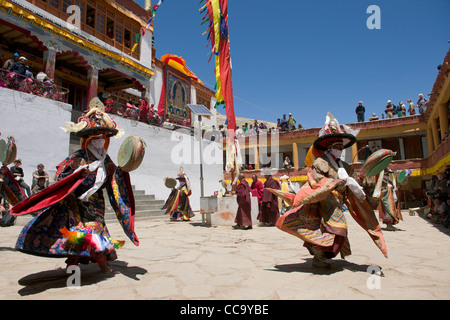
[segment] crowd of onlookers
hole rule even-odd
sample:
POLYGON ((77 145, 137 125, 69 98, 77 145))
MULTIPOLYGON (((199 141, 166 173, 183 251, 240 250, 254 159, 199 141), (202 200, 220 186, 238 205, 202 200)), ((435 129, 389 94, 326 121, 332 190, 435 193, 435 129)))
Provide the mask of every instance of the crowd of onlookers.
MULTIPOLYGON (((391 119, 395 117, 404 117, 408 115, 424 114, 426 111, 428 100, 422 96, 424 95, 419 93, 419 98, 415 105, 410 98, 407 101, 407 106, 401 100, 397 105, 393 104, 391 100, 388 100, 384 110, 381 114, 381 119, 391 119)), ((359 101, 358 105, 355 110, 357 117, 358 122, 365 122, 365 108, 362 101, 359 101)), ((380 120, 376 113, 372 113, 372 115, 369 119, 369 121, 380 120)))
POLYGON ((5 87, 11 89, 44 97, 59 101, 66 101, 67 99, 68 90, 62 88, 56 85, 52 79, 42 70, 35 74, 30 71, 27 58, 16 53, 14 53, 13 58, 5 60, 2 64, 2 69, 0 73, 0 87, 5 87))
MULTIPOLYGON (((303 127, 301 124, 297 124, 297 121, 292 117, 292 113, 290 113, 286 119, 286 114, 283 114, 282 119, 278 118, 275 126, 268 127, 266 123, 262 122, 259 122, 255 119, 253 124, 244 123, 243 127, 237 126, 236 129, 236 135, 238 138, 247 136, 256 135, 262 132, 273 133, 271 132, 276 132, 291 131, 303 129, 303 127)), ((226 128, 222 125, 219 126, 219 131, 223 132, 224 136, 226 133, 226 128)))
MULTIPOLYGON (((43 164, 41 163, 37 165, 37 170, 34 171, 32 175, 32 183, 31 188, 24 180, 24 172, 21 167, 22 163, 21 159, 16 159, 13 164, 9 169, 10 172, 16 181, 26 197, 30 197, 35 194, 41 191, 49 186, 50 178, 49 174, 44 170, 45 168, 43 164)), ((13 225, 16 217, 12 217, 9 213, 11 206, 5 198, 4 199, 0 193, 0 227, 7 227, 13 225)), ((6 179, 8 179, 7 176, 8 167, 2 166, 0 173, 0 184, 6 179)))
POLYGON ((445 170, 437 173, 436 175, 432 176, 432 180, 431 185, 429 189, 426 193, 429 211, 425 217, 429 219, 434 223, 441 224, 448 228, 450 227, 450 165, 447 165, 445 170))

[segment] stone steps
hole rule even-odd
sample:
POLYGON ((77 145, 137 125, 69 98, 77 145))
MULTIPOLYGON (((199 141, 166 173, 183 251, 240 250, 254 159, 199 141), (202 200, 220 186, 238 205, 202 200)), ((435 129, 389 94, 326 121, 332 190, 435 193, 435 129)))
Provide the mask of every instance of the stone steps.
MULTIPOLYGON (((164 214, 165 210, 161 210, 161 209, 165 202, 164 200, 156 200, 154 195, 147 195, 144 190, 135 190, 135 187, 133 185, 133 192, 135 200, 135 220, 156 220, 165 218, 164 214)), ((104 190, 105 206, 105 221, 117 220, 115 212, 112 209, 105 191, 104 190)), ((24 226, 33 218, 30 214, 25 216, 18 216, 16 220, 15 225, 24 226)))

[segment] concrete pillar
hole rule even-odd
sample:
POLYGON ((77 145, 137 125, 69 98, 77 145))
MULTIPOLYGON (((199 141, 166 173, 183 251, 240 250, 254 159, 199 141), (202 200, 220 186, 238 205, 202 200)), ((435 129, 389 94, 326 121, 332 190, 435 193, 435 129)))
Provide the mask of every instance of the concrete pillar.
POLYGON ((399 150, 400 156, 400 160, 405 160, 406 156, 405 158, 404 142, 403 138, 398 138, 399 150))
POLYGON ((431 123, 429 123, 429 125, 427 127, 427 133, 428 151, 430 156, 432 152, 433 152, 435 147, 434 146, 433 131, 432 133, 431 123))
POLYGON ((98 69, 94 68, 89 68, 87 78, 88 82, 87 93, 87 106, 88 108, 90 102, 93 98, 97 97, 98 91, 98 69))
POLYGON ((357 143, 355 143, 351 146, 352 160, 352 164, 355 160, 357 162, 359 161, 358 157, 354 157, 356 156, 358 151, 357 148, 357 143))
POLYGON ((439 146, 440 142, 439 132, 438 131, 437 127, 438 123, 438 119, 436 118, 431 120, 432 128, 432 133, 434 145, 434 149, 435 149, 439 146))
POLYGON ((50 50, 45 50, 43 53, 43 67, 44 73, 46 73, 50 78, 54 79, 55 73, 56 54, 56 50, 48 49, 50 50))
POLYGON ((258 170, 260 169, 259 151, 259 149, 257 145, 256 145, 253 147, 254 153, 255 169, 258 170))
POLYGON ((292 143, 292 148, 293 160, 292 158, 294 168, 299 168, 299 163, 298 150, 297 143, 292 143))

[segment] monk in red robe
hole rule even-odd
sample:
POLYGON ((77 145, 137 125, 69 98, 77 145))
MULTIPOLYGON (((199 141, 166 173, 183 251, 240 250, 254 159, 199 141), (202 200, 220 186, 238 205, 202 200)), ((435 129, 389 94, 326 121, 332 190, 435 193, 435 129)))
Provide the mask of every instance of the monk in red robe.
POLYGON ((261 201, 264 188, 263 184, 262 182, 258 180, 257 175, 253 174, 252 177, 253 183, 252 181, 251 188, 252 196, 258 198, 258 208, 260 208, 262 201, 261 201))
POLYGON ((278 205, 278 197, 268 190, 266 189, 268 188, 277 190, 281 189, 280 185, 277 181, 273 179, 271 173, 266 173, 265 176, 266 180, 264 184, 264 188, 261 200, 261 205, 257 219, 263 224, 270 226, 274 226, 280 216, 278 205))
POLYGON ((250 187, 243 174, 239 174, 238 179, 240 182, 237 187, 236 192, 237 198, 238 208, 235 220, 236 225, 232 229, 240 229, 247 230, 252 229, 251 204, 251 199, 250 195, 251 191, 250 187))

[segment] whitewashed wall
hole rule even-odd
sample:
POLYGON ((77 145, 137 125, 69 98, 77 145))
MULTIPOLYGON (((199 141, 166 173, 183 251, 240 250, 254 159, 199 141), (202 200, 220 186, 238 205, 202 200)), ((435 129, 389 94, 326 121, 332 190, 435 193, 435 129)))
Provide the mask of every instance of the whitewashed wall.
MULTIPOLYGON (((56 166, 69 155, 69 135, 60 129, 71 117, 71 105, 57 102, 4 88, 0 88, 0 126, 1 138, 14 135, 18 146, 18 157, 22 159, 26 182, 31 186, 32 174, 38 163, 42 163, 52 176, 55 172, 56 166)), ((131 172, 131 181, 139 190, 145 190, 147 194, 155 194, 156 198, 165 200, 171 191, 164 186, 164 178, 169 177, 176 177, 181 165, 190 179, 193 192, 191 203, 194 210, 200 210, 200 176, 199 145, 197 140, 188 135, 173 131, 118 117, 113 117, 119 127, 125 130, 125 136, 118 140, 112 139, 108 152, 113 161, 117 164, 117 155, 121 144, 128 136, 136 134, 142 137, 147 145, 145 157, 140 167, 135 171, 131 172)), ((222 165, 222 154, 218 143, 203 140, 202 146, 204 157, 203 173, 204 179, 204 196, 212 195, 219 187, 219 180, 223 178, 222 165)))
POLYGON ((22 160, 22 166, 25 176, 25 182, 31 186, 32 178, 32 174, 36 169, 37 163, 43 163, 49 174, 54 175, 56 166, 58 164, 67 157, 69 150, 69 135, 59 128, 64 125, 64 121, 70 121, 71 113, 71 105, 60 103, 39 97, 4 88, 0 88, 0 126, 1 138, 5 138, 12 135, 15 139, 17 144, 17 157, 22 160))

